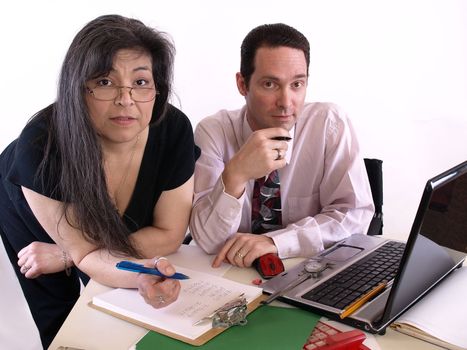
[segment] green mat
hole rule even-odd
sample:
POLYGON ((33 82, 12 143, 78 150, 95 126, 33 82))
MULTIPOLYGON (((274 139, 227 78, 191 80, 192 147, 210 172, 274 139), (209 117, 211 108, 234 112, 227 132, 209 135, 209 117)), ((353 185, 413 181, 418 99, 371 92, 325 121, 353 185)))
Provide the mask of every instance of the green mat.
POLYGON ((267 350, 301 349, 309 336, 320 317, 310 312, 294 308, 288 308, 269 306, 262 306, 247 316, 248 322, 246 326, 235 326, 230 328, 201 346, 194 346, 168 337, 152 331, 148 332, 136 345, 136 350, 151 350, 166 349, 170 350, 185 349, 217 349, 227 350, 230 349, 267 350))

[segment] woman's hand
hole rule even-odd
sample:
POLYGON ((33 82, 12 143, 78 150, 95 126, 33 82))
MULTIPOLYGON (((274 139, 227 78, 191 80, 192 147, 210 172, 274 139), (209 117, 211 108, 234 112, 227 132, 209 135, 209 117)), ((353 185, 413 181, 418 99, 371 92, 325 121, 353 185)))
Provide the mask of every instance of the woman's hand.
MULTIPOLYGON (((162 308, 176 301, 180 292, 181 286, 179 281, 174 279, 157 277, 152 275, 140 274, 137 279, 138 289, 139 292, 146 302, 155 308, 162 308)), ((165 275, 170 276, 176 272, 174 267, 164 258, 158 258, 150 264, 146 264, 147 267, 155 267, 165 275)))
POLYGON ((64 259, 67 259, 67 267, 71 267, 73 263, 66 253, 64 256, 62 249, 57 244, 53 244, 36 241, 23 248, 18 254, 18 264, 21 268, 20 270, 25 276, 27 278, 33 279, 43 274, 47 274, 59 272, 65 270, 65 264, 64 259))

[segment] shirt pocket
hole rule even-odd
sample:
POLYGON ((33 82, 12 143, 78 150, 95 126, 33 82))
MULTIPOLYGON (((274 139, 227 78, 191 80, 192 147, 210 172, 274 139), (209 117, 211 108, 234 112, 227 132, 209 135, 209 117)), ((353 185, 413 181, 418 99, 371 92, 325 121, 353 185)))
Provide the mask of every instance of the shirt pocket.
POLYGON ((296 222, 306 217, 313 216, 320 212, 319 194, 315 193, 310 196, 293 197, 289 197, 287 203, 288 211, 287 209, 288 217, 288 222, 283 224, 288 224, 296 222))

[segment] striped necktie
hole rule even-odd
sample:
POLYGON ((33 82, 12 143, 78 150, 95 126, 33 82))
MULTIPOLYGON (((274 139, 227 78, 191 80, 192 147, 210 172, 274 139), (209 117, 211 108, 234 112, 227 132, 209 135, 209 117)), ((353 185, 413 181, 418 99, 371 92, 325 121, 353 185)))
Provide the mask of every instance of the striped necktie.
POLYGON ((281 229, 282 227, 281 199, 280 196, 280 183, 279 174, 277 170, 272 171, 265 181, 264 177, 256 180, 255 181, 252 200, 252 233, 259 234, 270 231, 281 229))

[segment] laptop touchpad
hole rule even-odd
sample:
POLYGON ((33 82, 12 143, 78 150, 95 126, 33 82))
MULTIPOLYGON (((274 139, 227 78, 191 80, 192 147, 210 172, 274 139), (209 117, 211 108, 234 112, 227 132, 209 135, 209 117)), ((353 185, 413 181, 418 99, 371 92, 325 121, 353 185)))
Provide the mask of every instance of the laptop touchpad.
POLYGON ((362 251, 364 249, 363 248, 351 246, 343 245, 341 245, 327 254, 325 255, 320 255, 325 257, 330 260, 341 262, 343 262, 351 258, 362 251))

